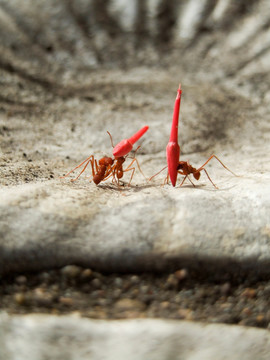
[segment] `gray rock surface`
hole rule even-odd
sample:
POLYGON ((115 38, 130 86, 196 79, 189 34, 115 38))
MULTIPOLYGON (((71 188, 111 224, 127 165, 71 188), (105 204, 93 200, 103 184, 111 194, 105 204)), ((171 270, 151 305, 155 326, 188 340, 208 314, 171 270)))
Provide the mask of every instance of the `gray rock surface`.
POLYGON ((47 358, 54 359, 90 359, 125 359, 156 360, 163 359, 212 360, 221 359, 239 360, 244 358, 248 360, 258 359, 265 360, 269 359, 270 343, 270 335, 268 331, 241 327, 221 325, 210 325, 180 321, 180 322, 157 320, 151 320, 99 321, 79 318, 75 315, 62 317, 35 315, 24 317, 17 316, 11 317, 2 314, 0 321, 0 340, 1 346, 0 359, 7 360, 18 359, 18 355, 21 360, 32 358, 38 360, 47 358))

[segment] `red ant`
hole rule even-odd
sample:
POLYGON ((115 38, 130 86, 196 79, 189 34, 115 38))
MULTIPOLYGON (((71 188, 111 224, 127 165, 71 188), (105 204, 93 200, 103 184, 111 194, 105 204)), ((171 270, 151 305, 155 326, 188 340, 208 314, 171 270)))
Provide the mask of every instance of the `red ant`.
MULTIPOLYGON (((65 175, 62 178, 66 177, 77 169, 84 165, 83 169, 76 178, 70 181, 76 181, 84 171, 89 164, 91 165, 92 174, 94 183, 97 185, 101 182, 106 180, 112 176, 114 183, 115 181, 119 187, 119 181, 123 176, 124 172, 132 171, 130 179, 128 186, 130 186, 135 171, 135 167, 130 167, 136 162, 140 172, 144 175, 142 171, 136 158, 134 157, 131 162, 126 169, 123 169, 123 164, 125 161, 129 152, 132 148, 133 144, 148 130, 148 126, 145 126, 130 138, 122 141, 114 147, 111 134, 107 131, 108 135, 109 134, 112 146, 114 148, 113 153, 116 154, 121 153, 123 156, 116 156, 113 158, 105 156, 98 161, 92 155, 86 159, 80 164, 65 175)), ((140 146, 135 151, 135 155, 136 153, 140 146)))
POLYGON ((187 161, 179 161, 180 155, 180 148, 178 142, 178 129, 179 115, 181 99, 182 90, 181 89, 181 85, 180 83, 177 93, 174 109, 172 124, 171 132, 169 142, 166 149, 167 157, 167 166, 165 167, 156 174, 149 179, 150 180, 161 172, 168 167, 168 173, 165 179, 164 183, 167 182, 168 184, 170 178, 173 186, 175 186, 178 174, 185 176, 180 186, 182 186, 187 177, 194 187, 196 187, 189 177, 191 173, 195 179, 199 180, 202 170, 205 172, 208 178, 214 187, 216 188, 218 187, 214 184, 205 168, 205 166, 210 160, 214 158, 219 161, 222 166, 236 176, 229 168, 225 166, 219 158, 215 155, 210 156, 206 162, 200 167, 196 169, 187 161))
MULTIPOLYGON (((204 166, 214 158, 219 161, 219 162, 223 167, 234 175, 238 176, 230 170, 217 156, 213 154, 208 159, 201 167, 197 168, 197 169, 190 164, 189 161, 179 161, 178 163, 177 170, 177 174, 183 175, 184 177, 180 185, 180 188, 184 183, 187 178, 195 188, 195 185, 190 178, 189 175, 192 174, 195 179, 199 180, 201 175, 201 171, 203 170, 212 184, 217 190, 219 188, 214 184, 207 171, 204 166)), ((168 184, 169 180, 169 173, 163 182, 168 184)), ((150 180, 166 168, 166 167, 159 172, 153 176, 148 180, 150 180)))

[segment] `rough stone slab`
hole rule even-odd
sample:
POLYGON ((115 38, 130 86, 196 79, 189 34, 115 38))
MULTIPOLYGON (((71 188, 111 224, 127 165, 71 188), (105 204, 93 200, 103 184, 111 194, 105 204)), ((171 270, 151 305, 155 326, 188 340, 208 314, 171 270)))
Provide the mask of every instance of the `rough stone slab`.
POLYGON ((220 175, 219 180, 222 190, 215 190, 210 184, 196 188, 189 186, 175 189, 170 186, 148 185, 121 190, 105 185, 99 188, 85 180, 72 184, 68 181, 56 180, 49 182, 22 185, 0 190, 1 198, 1 247, 0 256, 1 272, 12 271, 34 270, 74 263, 109 271, 125 271, 160 270, 184 266, 201 270, 206 268, 235 271, 238 267, 260 273, 269 272, 270 254, 270 238, 268 216, 270 209, 269 182, 262 178, 246 179, 220 175))
POLYGON ((68 359, 117 360, 135 359, 144 360, 217 360, 252 360, 256 359, 268 360, 270 351, 270 333, 266 330, 216 324, 208 324, 194 323, 182 321, 178 322, 159 320, 98 321, 69 316, 60 317, 39 315, 13 316, 2 314, 0 318, 0 360, 26 360, 30 359, 41 360, 46 358, 62 360, 68 359))

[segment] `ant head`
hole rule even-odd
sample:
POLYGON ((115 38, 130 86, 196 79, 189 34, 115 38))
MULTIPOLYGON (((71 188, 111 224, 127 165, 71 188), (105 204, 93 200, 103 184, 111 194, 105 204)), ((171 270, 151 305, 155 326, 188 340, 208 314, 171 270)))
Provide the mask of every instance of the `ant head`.
POLYGON ((114 160, 112 158, 108 157, 104 157, 99 160, 99 165, 103 165, 107 166, 112 165, 114 160))
POLYGON ((125 157, 121 156, 122 157, 115 157, 115 159, 118 163, 119 164, 117 165, 122 164, 125 162, 126 155, 125 157))
POLYGON ((179 162, 178 167, 177 165, 177 170, 183 170, 184 167, 182 162, 179 162))
POLYGON ((193 174, 194 178, 197 180, 199 180, 201 173, 200 172, 196 172, 194 173, 193 174))

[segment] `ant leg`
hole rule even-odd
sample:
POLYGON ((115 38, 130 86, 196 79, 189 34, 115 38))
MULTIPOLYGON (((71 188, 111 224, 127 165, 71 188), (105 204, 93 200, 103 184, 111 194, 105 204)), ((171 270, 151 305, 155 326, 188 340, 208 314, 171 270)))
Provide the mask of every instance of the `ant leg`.
MULTIPOLYGON (((168 167, 166 166, 163 168, 157 173, 148 179, 148 181, 150 181, 156 176, 166 169, 168 167)), ((166 179, 168 177, 167 175, 166 179)))
POLYGON ((192 181, 188 175, 185 175, 184 179, 183 180, 180 185, 180 188, 184 183, 187 178, 193 186, 194 187, 196 187, 194 183, 192 181))
POLYGON ((79 174, 75 179, 71 179, 72 182, 76 181, 85 170, 89 163, 91 163, 92 171, 93 176, 94 174, 93 170, 94 172, 93 165, 93 161, 94 160, 90 159, 83 168, 81 172, 79 174))
POLYGON ((219 162, 224 168, 230 172, 235 176, 238 176, 228 168, 216 155, 211 155, 205 163, 198 169, 197 170, 196 172, 198 172, 204 169, 205 165, 214 158, 218 161, 219 161, 219 162))
POLYGON ((86 159, 80 164, 70 171, 65 175, 59 178, 64 178, 71 174, 73 172, 87 162, 87 165, 85 166, 83 171, 82 172, 84 171, 86 167, 89 163, 90 161, 92 165, 92 161, 94 161, 94 156, 92 155, 86 159))
POLYGON ((108 179, 112 176, 113 176, 113 180, 115 180, 115 165, 112 167, 109 165, 104 176, 104 177, 102 181, 104 181, 108 179))
POLYGON ((127 170, 124 171, 132 171, 129 183, 128 182, 128 186, 130 186, 135 170, 135 167, 134 167, 132 168, 131 168, 127 170))
POLYGON ((183 180, 180 185, 180 188, 182 186, 188 176, 189 175, 185 175, 184 179, 183 180))
POLYGON ((145 175, 144 175, 143 171, 142 171, 138 161, 136 157, 135 159, 134 159, 137 165, 140 172, 147 181, 147 179, 145 175))
POLYGON ((131 165, 132 167, 132 165, 135 161, 137 165, 139 170, 145 179, 147 180, 147 179, 144 174, 143 171, 142 171, 138 161, 136 157, 135 158, 136 153, 139 149, 142 146, 138 146, 135 151, 134 154, 134 156, 129 158, 133 159, 132 160, 132 161, 127 168, 128 169, 131 165))
POLYGON ((112 183, 117 185, 118 189, 120 189, 121 188, 120 181, 119 179, 114 177, 112 181, 112 183))
MULTIPOLYGON (((98 171, 98 167, 96 159, 92 159, 90 164, 91 164, 92 173, 92 177, 95 176, 96 172, 98 171)), ((73 180, 71 181, 73 181, 77 180, 75 179, 73 180)), ((90 175, 89 179, 91 177, 90 175)), ((90 181, 92 181, 91 179, 90 181)))
POLYGON ((103 178, 102 181, 104 181, 110 178, 110 177, 114 177, 113 178, 112 182, 118 183, 119 185, 119 179, 116 179, 117 175, 116 177, 117 169, 117 165, 115 164, 112 165, 114 166, 108 165, 108 166, 105 173, 103 178))
POLYGON ((165 186, 166 183, 168 186, 169 182, 169 173, 167 173, 167 175, 164 180, 163 186, 165 186))
POLYGON ((192 181, 188 175, 186 175, 188 179, 193 186, 194 187, 196 187, 194 183, 192 181))
POLYGON ((140 172, 146 180, 147 180, 147 179, 143 172, 142 171, 138 161, 137 158, 133 158, 133 159, 130 164, 129 164, 125 170, 129 169, 131 165, 132 166, 134 163, 135 161, 137 165, 140 172))
POLYGON ((217 190, 219 188, 214 184, 209 175, 207 171, 205 171, 207 170, 203 168, 202 170, 204 170, 208 178, 212 184, 217 190))
POLYGON ((105 173, 104 178, 105 179, 110 176, 113 175, 112 173, 115 167, 116 166, 111 167, 111 165, 108 165, 108 166, 105 173))
POLYGON ((160 186, 164 187, 167 183, 168 186, 169 182, 169 173, 167 173, 167 175, 164 179, 163 184, 160 186))
POLYGON ((132 171, 131 176, 129 181, 128 186, 130 186, 135 170, 135 167, 132 167, 131 169, 131 167, 134 163, 136 161, 136 157, 135 159, 133 159, 126 169, 123 170, 123 172, 125 172, 132 171))

